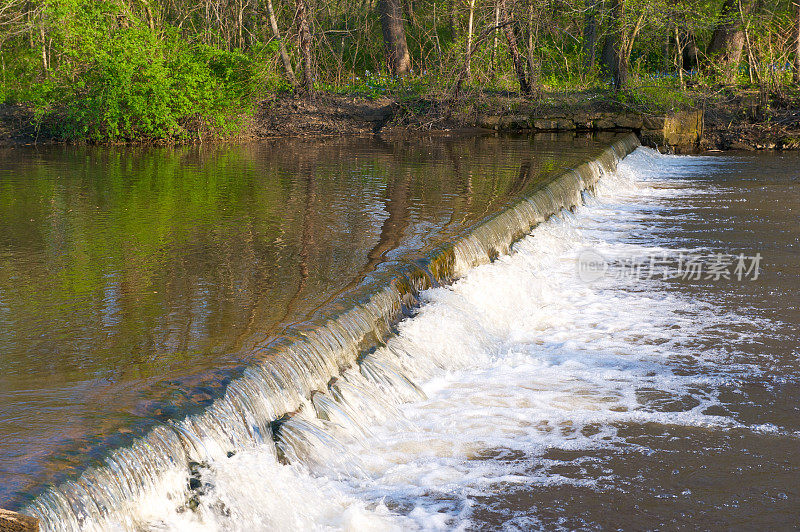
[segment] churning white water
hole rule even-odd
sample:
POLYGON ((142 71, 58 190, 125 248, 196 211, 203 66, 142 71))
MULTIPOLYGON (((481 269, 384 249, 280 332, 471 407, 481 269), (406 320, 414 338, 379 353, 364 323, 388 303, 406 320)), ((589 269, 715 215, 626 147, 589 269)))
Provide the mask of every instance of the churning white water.
MULTIPOLYGON (((688 252, 647 236, 647 226, 662 223, 661 203, 680 194, 699 193, 679 178, 682 167, 706 163, 699 159, 663 156, 641 147, 600 180, 593 195, 585 194, 585 205, 551 218, 513 246, 512 253, 471 271, 451 286, 428 289, 415 316, 404 321, 385 345, 365 356, 358 368, 348 370, 329 387, 331 393, 316 395, 292 416, 273 427, 278 448, 270 441, 231 454, 211 440, 196 443, 207 459, 194 465, 191 479, 180 467, 141 499, 122 501, 103 523, 84 522, 83 527, 210 530, 411 529, 454 529, 470 527, 475 497, 500 495, 511 486, 593 484, 604 476, 564 476, 549 467, 546 451, 637 447, 618 432, 620 423, 653 423, 702 427, 730 427, 738 424, 732 418, 707 413, 718 401, 716 389, 729 377, 714 371, 686 376, 673 370, 674 357, 691 357, 695 364, 712 364, 716 351, 693 352, 688 346, 707 329, 737 323, 739 331, 768 326, 667 289, 660 279, 624 275, 625 258, 688 252), (579 258, 589 250, 609 261, 606 274, 588 280, 578 275, 579 258), (682 407, 663 409, 670 400, 682 407)), ((525 516, 525 526, 536 526, 536 513, 525 516)), ((751 427, 747 430, 769 431, 771 427, 751 427)))

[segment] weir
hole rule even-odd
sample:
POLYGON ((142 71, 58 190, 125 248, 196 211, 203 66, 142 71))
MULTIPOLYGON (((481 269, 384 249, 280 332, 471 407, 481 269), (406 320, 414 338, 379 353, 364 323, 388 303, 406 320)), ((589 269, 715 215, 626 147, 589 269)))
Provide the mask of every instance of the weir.
POLYGON ((336 443, 309 419, 346 423, 358 431, 369 432, 364 412, 373 409, 391 411, 393 401, 411 400, 423 396, 403 369, 401 352, 395 360, 372 356, 377 348, 384 346, 399 322, 423 303, 422 290, 451 283, 471 269, 510 252, 512 244, 552 215, 581 204, 583 194, 640 144, 632 133, 616 140, 594 159, 534 185, 498 213, 481 220, 451 242, 416 260, 399 264, 388 278, 380 278, 349 292, 319 309, 309 321, 291 327, 288 333, 257 347, 255 361, 204 411, 158 425, 129 446, 112 451, 101 466, 88 468, 80 477, 49 488, 21 511, 40 520, 42 530, 79 530, 138 526, 132 508, 159 489, 161 499, 185 512, 194 511, 203 492, 202 471, 256 445, 273 450, 276 461, 287 462, 335 459, 336 443), (321 442, 331 451, 328 457, 311 456, 306 452, 309 439, 321 442))

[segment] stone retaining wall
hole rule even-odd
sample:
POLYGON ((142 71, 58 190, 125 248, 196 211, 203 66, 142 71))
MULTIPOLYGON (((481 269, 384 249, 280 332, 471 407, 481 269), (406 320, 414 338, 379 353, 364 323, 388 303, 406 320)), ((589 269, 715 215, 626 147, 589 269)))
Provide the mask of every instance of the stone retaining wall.
POLYGON ((703 129, 703 115, 701 111, 686 111, 663 116, 654 116, 631 112, 579 112, 557 116, 543 117, 537 114, 509 114, 501 116, 482 116, 478 118, 476 126, 502 131, 525 130, 542 132, 591 131, 634 131, 639 135, 643 144, 680 153, 693 152, 698 149, 703 129))

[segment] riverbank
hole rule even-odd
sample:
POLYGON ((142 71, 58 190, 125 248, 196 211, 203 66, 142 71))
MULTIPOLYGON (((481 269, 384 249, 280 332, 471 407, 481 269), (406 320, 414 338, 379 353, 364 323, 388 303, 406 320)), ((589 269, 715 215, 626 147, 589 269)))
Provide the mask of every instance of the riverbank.
MULTIPOLYGON (((502 92, 474 91, 454 100, 444 95, 385 95, 376 97, 318 92, 312 99, 289 94, 275 94, 257 103, 254 112, 232 118, 241 122, 238 135, 223 136, 211 131, 198 132, 197 139, 137 140, 131 144, 171 144, 216 141, 246 141, 270 138, 384 134, 390 135, 476 130, 590 133, 604 131, 632 131, 637 133, 644 144, 682 153, 709 151, 777 149, 788 150, 800 148, 800 107, 797 96, 764 98, 756 92, 739 91, 730 93, 719 92, 710 97, 681 99, 678 103, 642 93, 616 94, 610 91, 591 90, 571 92, 545 92, 533 98, 502 92)), ((21 105, 0 105, 0 147, 65 142, 50 132, 53 128, 45 121, 37 125, 32 111, 21 105)))

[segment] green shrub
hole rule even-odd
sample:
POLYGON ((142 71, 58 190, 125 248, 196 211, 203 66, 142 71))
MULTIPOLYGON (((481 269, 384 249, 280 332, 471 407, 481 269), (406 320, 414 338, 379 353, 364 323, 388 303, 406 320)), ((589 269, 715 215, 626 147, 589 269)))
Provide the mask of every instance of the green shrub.
POLYGON ((170 27, 155 31, 129 13, 119 11, 119 4, 92 0, 50 0, 46 19, 52 21, 52 56, 57 58, 46 73, 42 72, 40 60, 29 47, 15 56, 15 72, 8 73, 19 81, 14 84, 6 81, 0 94, 4 100, 17 100, 30 105, 41 124, 58 136, 103 141, 154 139, 184 139, 199 135, 206 129, 229 134, 236 129, 237 121, 230 119, 247 107, 259 80, 255 56, 189 43, 170 27))
POLYGON ((185 137, 192 136, 198 129, 223 127, 226 122, 227 111, 239 104, 239 100, 247 94, 253 74, 249 59, 241 54, 200 47, 191 48, 172 35, 158 39, 146 28, 129 28, 116 32, 114 38, 99 42, 87 52, 88 64, 72 83, 63 78, 52 87, 48 103, 66 114, 61 133, 68 137, 84 137, 95 140, 185 137))

